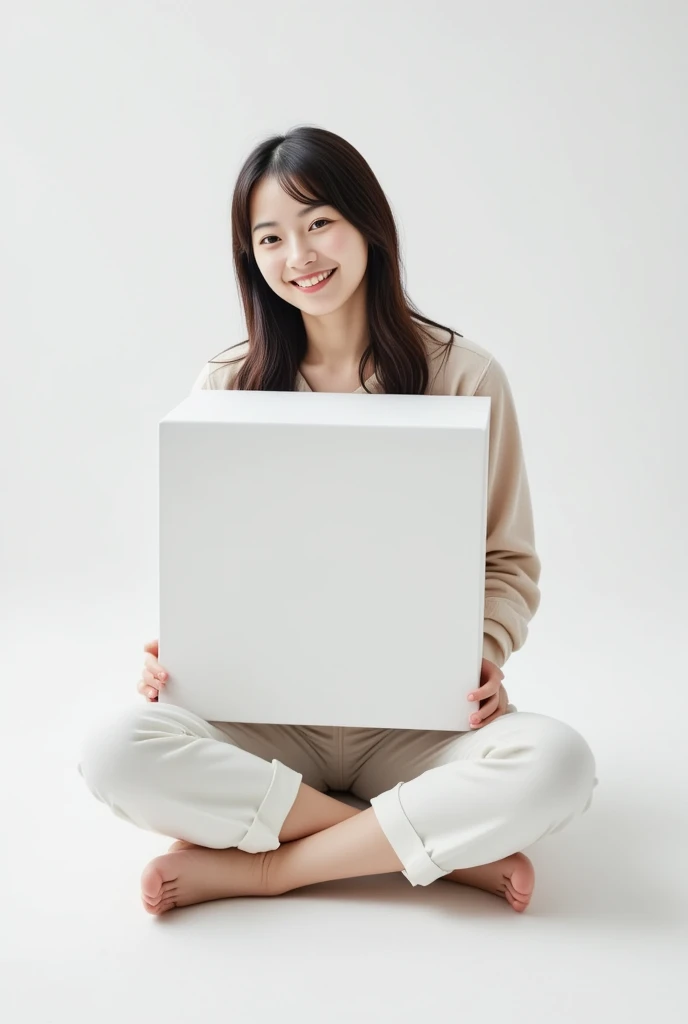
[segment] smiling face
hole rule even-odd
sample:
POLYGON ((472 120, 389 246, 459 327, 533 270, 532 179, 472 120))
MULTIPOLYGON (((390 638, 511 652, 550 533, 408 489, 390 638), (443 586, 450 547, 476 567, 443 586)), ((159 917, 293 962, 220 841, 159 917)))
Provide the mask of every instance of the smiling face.
POLYGON ((355 299, 360 301, 365 285, 365 273, 367 265, 368 245, 363 235, 332 206, 326 205, 311 209, 285 193, 275 178, 266 177, 254 188, 250 203, 253 253, 260 271, 270 288, 279 296, 302 310, 305 316, 320 316, 331 313, 355 299), (314 275, 334 268, 335 272, 327 282, 312 290, 305 290, 293 283, 294 279, 314 275), (264 222, 276 222, 263 227, 264 222))

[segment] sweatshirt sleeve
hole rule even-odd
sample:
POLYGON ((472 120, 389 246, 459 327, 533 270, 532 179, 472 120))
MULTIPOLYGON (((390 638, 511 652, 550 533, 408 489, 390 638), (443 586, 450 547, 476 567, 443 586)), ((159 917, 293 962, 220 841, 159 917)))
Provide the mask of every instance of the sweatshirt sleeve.
POLYGON ((489 396, 491 400, 487 503, 486 560, 483 641, 483 657, 502 667, 511 654, 522 647, 527 637, 528 625, 540 605, 539 583, 541 564, 535 549, 532 505, 516 410, 510 386, 504 370, 495 358, 491 357, 474 392, 475 396, 489 396))

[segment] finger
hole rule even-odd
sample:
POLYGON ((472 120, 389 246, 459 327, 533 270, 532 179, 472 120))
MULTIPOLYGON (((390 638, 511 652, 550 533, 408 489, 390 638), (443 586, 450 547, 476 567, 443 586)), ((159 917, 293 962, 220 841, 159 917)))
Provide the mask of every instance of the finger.
POLYGON ((149 685, 142 679, 137 683, 137 691, 153 702, 158 699, 159 692, 157 688, 149 685))
POLYGON ((499 708, 492 714, 486 720, 482 721, 472 728, 481 729, 506 713, 505 711, 499 708))
POLYGON ((157 656, 158 652, 158 640, 156 639, 149 642, 144 645, 144 651, 151 653, 157 656))
POLYGON ((492 676, 488 681, 477 689, 468 694, 468 699, 471 701, 482 701, 494 695, 498 692, 501 685, 500 681, 492 676))
POLYGON ((161 689, 165 684, 167 677, 167 673, 162 673, 162 675, 157 675, 144 668, 141 674, 146 685, 151 685, 161 689))
POLYGON ((484 700, 492 696, 499 691, 504 675, 501 669, 491 663, 483 665, 484 670, 489 670, 490 673, 483 683, 483 673, 481 673, 480 682, 481 684, 478 689, 469 695, 468 699, 479 701, 484 700))
MULTIPOLYGON (((508 706, 509 702, 507 693, 504 687, 502 686, 497 696, 498 702, 496 709, 492 713, 488 713, 482 720, 477 723, 477 727, 482 727, 499 717, 508 713, 508 706)), ((481 708, 480 714, 485 714, 485 709, 490 710, 485 704, 485 708, 481 708)))
POLYGON ((470 715, 471 725, 483 723, 495 710, 499 708, 499 693, 490 698, 480 708, 470 715))
POLYGON ((155 657, 148 655, 144 660, 144 668, 151 672, 152 675, 158 677, 158 676, 167 674, 165 669, 155 657))

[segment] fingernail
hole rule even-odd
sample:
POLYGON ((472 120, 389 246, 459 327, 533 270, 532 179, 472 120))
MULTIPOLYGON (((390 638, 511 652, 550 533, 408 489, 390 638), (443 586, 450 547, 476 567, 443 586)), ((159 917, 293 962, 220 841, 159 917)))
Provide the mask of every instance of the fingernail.
POLYGON ((150 687, 148 689, 148 696, 151 697, 155 696, 157 691, 154 688, 150 687))

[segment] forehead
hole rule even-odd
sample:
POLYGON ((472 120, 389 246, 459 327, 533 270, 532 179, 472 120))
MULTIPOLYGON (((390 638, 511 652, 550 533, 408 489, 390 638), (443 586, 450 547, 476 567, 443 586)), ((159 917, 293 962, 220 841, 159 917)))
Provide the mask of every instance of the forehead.
POLYGON ((255 187, 252 192, 250 202, 250 218, 252 228, 257 221, 264 219, 291 219, 305 209, 305 205, 286 193, 278 181, 274 178, 264 178, 255 187))

